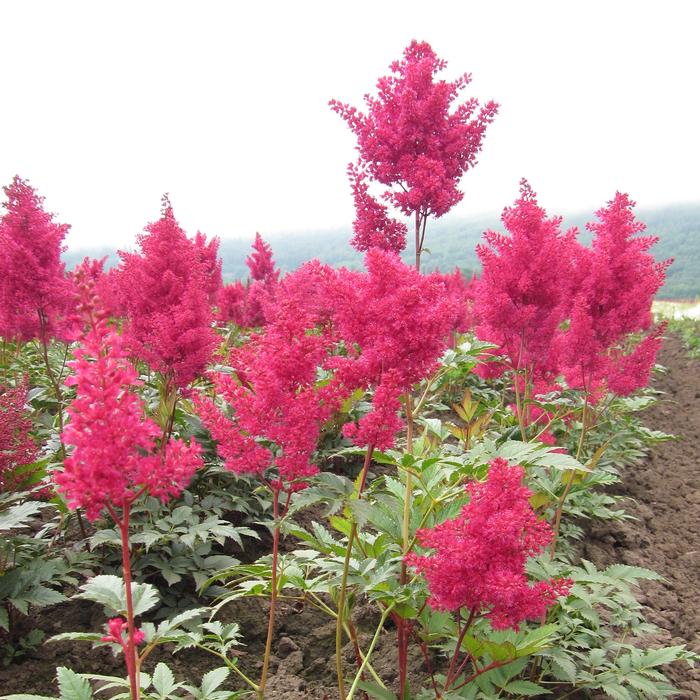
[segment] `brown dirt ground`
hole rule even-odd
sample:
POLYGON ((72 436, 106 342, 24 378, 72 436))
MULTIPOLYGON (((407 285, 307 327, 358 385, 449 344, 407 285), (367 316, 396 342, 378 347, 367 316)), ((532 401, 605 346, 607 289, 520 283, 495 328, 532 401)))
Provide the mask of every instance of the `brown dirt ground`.
MULTIPOLYGON (((687 644, 694 652, 700 652, 700 450, 700 362, 688 358, 680 340, 672 336, 666 341, 658 361, 668 369, 666 373, 656 375, 651 385, 665 393, 658 404, 644 414, 644 423, 651 428, 675 434, 680 439, 658 445, 642 464, 627 469, 617 492, 629 496, 624 509, 637 520, 620 523, 599 523, 590 529, 584 547, 584 556, 601 566, 616 562, 650 568, 661 574, 666 580, 643 583, 640 601, 647 607, 647 619, 662 629, 656 640, 661 644, 687 644)), ((668 669, 670 676, 683 693, 676 697, 688 700, 700 699, 700 669, 678 663, 668 669)))
MULTIPOLYGON (((650 643, 676 644, 685 643, 700 653, 700 606, 698 580, 700 570, 700 363, 688 359, 679 341, 672 337, 661 352, 660 361, 669 371, 656 377, 653 385, 666 393, 658 405, 645 414, 645 423, 650 427, 679 435, 683 439, 658 446, 645 462, 627 470, 617 493, 629 496, 625 509, 637 519, 623 523, 598 523, 589 529, 582 554, 599 565, 619 562, 651 568, 665 576, 665 582, 646 582, 640 595, 650 621, 658 625, 662 632, 650 643)), ((334 622, 316 610, 282 602, 277 619, 277 633, 267 694, 269 698, 331 700, 338 696, 334 687, 334 622)), ((122 674, 121 662, 104 649, 92 650, 85 644, 63 643, 44 644, 26 659, 0 670, 0 693, 56 693, 53 680, 55 665, 65 665, 81 672, 122 674)), ((264 644, 267 603, 245 599, 227 607, 222 616, 240 624, 247 642, 240 659, 241 668, 257 677, 264 644)), ((51 635, 63 630, 98 630, 103 622, 101 610, 90 603, 75 601, 39 613, 30 621, 51 635)), ((180 678, 198 679, 216 665, 204 654, 185 652, 172 657, 165 648, 154 661, 165 660, 180 678)), ((397 678, 393 628, 388 630, 374 655, 375 667, 389 683, 397 678)), ((683 693, 678 697, 687 700, 700 698, 700 672, 678 664, 668 672, 683 693)), ((354 617, 362 645, 366 647, 378 619, 374 610, 361 608, 354 617)), ((419 652, 414 648, 410 664, 417 676, 424 676, 427 670, 419 652)), ((349 668, 353 663, 352 651, 348 644, 344 652, 349 668)))

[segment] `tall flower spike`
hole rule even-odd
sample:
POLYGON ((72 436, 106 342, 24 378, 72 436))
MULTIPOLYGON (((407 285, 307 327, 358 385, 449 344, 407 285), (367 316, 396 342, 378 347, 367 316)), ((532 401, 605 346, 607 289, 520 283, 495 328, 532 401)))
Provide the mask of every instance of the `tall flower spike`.
POLYGON ((647 383, 661 340, 661 328, 654 329, 631 354, 624 346, 630 334, 648 331, 652 325, 651 307, 654 296, 664 282, 665 272, 672 260, 657 262, 648 250, 659 240, 652 236, 638 236, 646 227, 634 218, 634 202, 625 194, 617 193, 613 200, 596 213, 599 221, 586 225, 594 235, 592 249, 584 249, 577 262, 575 293, 569 328, 559 339, 560 362, 569 386, 593 392, 607 381, 609 388, 617 393, 626 394, 647 383))
POLYGON ((216 242, 206 244, 201 233, 194 242, 188 238, 176 220, 169 202, 165 197, 162 217, 156 222, 148 225, 145 233, 138 237, 141 254, 120 252, 122 262, 117 274, 117 285, 121 302, 127 314, 125 336, 132 352, 162 374, 172 375, 178 386, 186 386, 204 371, 218 338, 212 327, 213 314, 211 304, 220 284, 220 268, 215 260, 216 242))
POLYGON ((64 264, 61 260, 62 242, 70 226, 54 223, 52 215, 43 210, 43 200, 27 182, 16 176, 11 184, 3 189, 8 200, 5 204, 6 212, 0 221, 0 317, 0 336, 10 339, 16 337, 24 341, 37 338, 45 342, 52 338, 72 340, 71 328, 66 327, 65 319, 71 312, 72 293, 70 284, 66 278, 64 264))
POLYGON ((26 411, 28 392, 27 378, 14 387, 6 387, 0 386, 0 493, 15 488, 18 480, 14 474, 16 468, 33 463, 38 455, 38 448, 31 438, 32 422, 26 411))
POLYGON ((365 256, 366 274, 340 269, 328 280, 327 295, 332 302, 334 328, 349 350, 347 355, 332 358, 339 380, 349 388, 375 386, 373 411, 361 419, 358 425, 347 425, 344 432, 357 444, 372 444, 381 449, 390 446, 402 424, 398 416, 399 397, 430 373, 447 346, 450 334, 461 312, 459 303, 454 294, 448 293, 444 277, 438 274, 422 275, 414 268, 403 263, 397 254, 372 247, 365 256))
POLYGON ((85 509, 88 519, 95 520, 107 504, 122 506, 131 502, 138 493, 145 491, 165 501, 181 492, 201 464, 201 448, 192 439, 188 445, 178 440, 170 440, 165 446, 156 444, 162 432, 153 421, 145 416, 143 402, 135 391, 140 383, 121 336, 108 326, 106 314, 98 309, 93 283, 88 277, 77 281, 81 300, 79 307, 85 317, 87 330, 69 365, 74 371, 65 382, 76 387, 76 397, 67 410, 70 421, 63 431, 63 443, 74 448, 65 460, 65 471, 56 474, 55 481, 71 507, 85 509))
POLYGON ((342 400, 337 383, 318 383, 317 370, 325 365, 333 339, 328 329, 317 330, 318 306, 307 298, 307 292, 323 270, 316 264, 310 263, 284 278, 278 285, 274 301, 274 314, 269 313, 270 320, 261 333, 254 335, 248 343, 232 351, 230 363, 236 375, 217 374, 214 378, 217 389, 231 407, 231 418, 227 417, 209 400, 203 397, 197 400, 198 411, 216 441, 227 468, 238 473, 262 474, 270 468, 276 467, 285 488, 297 488, 318 469, 312 460, 322 426, 342 400))
POLYGON ((438 58, 428 43, 413 40, 404 52, 403 59, 390 64, 391 74, 377 80, 377 97, 365 96, 367 112, 363 113, 354 107, 332 99, 330 105, 346 122, 357 138, 361 165, 367 169, 373 179, 387 187, 388 199, 406 215, 411 216, 418 212, 440 217, 464 197, 457 187, 461 176, 476 163, 486 128, 493 120, 497 112, 497 104, 488 101, 480 110, 477 99, 471 98, 460 104, 453 105, 472 77, 465 73, 453 81, 435 80, 435 76, 446 67, 446 62, 438 58))
POLYGON ((574 261, 581 248, 576 241, 576 229, 561 233, 561 217, 548 218, 527 181, 522 180, 519 197, 513 206, 504 210, 502 220, 509 235, 488 231, 483 235, 487 243, 476 246, 483 270, 475 291, 476 332, 479 338, 499 345, 501 352, 507 356, 512 370, 532 369, 542 374, 556 368, 556 358, 552 351, 553 342, 561 324, 569 315, 574 274, 574 261))

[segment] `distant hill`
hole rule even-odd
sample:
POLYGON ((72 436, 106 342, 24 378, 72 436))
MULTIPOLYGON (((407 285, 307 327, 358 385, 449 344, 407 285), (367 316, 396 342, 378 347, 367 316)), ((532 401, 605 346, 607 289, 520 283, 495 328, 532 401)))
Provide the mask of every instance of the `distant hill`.
MULTIPOLYGON (((700 298, 700 203, 671 205, 659 208, 636 210, 637 217, 647 225, 647 232, 661 238, 652 251, 659 261, 673 257, 675 261, 668 272, 667 281, 658 298, 674 299, 683 298, 700 298)), ((425 246, 431 251, 424 253, 423 262, 424 269, 450 271, 458 265, 465 273, 478 272, 480 266, 475 248, 486 229, 504 230, 497 215, 465 219, 447 219, 429 223, 425 246)), ((362 256, 349 246, 351 228, 320 231, 271 234, 265 237, 272 247, 276 263, 285 272, 293 270, 309 259, 316 258, 325 264, 358 268, 362 266, 362 256)), ((249 273, 244 261, 250 252, 251 239, 223 239, 220 246, 225 282, 246 278, 249 273)), ((86 256, 95 257, 109 256, 108 266, 118 262, 115 250, 103 247, 99 249, 72 249, 63 254, 67 264, 71 268, 86 256)), ((565 216, 564 227, 576 226, 581 230, 580 241, 588 245, 591 238, 584 225, 593 217, 589 214, 565 216)), ((409 263, 412 258, 412 244, 404 257, 409 263)))

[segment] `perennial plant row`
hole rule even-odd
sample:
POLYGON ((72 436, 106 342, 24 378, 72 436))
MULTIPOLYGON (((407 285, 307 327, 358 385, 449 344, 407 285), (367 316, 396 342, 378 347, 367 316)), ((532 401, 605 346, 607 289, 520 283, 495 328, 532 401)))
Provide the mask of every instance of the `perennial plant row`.
POLYGON ((358 161, 347 167, 356 209, 352 245, 365 253, 364 271, 333 269, 314 260, 282 276, 269 247, 257 234, 246 280, 223 285, 217 239, 186 236, 165 197, 161 214, 110 270, 92 259, 67 272, 60 258, 67 226, 56 223, 33 188, 18 176, 5 190, 5 210, 0 223, 0 414, 0 629, 7 663, 16 663, 39 638, 19 635, 21 616, 72 597, 100 603, 108 616, 104 629, 58 636, 109 647, 123 656, 126 678, 95 676, 61 666, 58 679, 61 700, 275 697, 273 673, 277 613, 282 602, 320 610, 335 626, 335 663, 323 684, 345 698, 513 698, 596 689, 613 698, 658 698, 673 694, 662 665, 694 656, 681 647, 647 649, 642 636, 650 632, 631 590, 656 573, 619 564, 601 572, 575 554, 583 518, 625 518, 617 500, 601 490, 619 479, 619 469, 639 459, 648 445, 669 437, 643 428, 634 414, 655 400, 648 384, 665 328, 653 322, 651 304, 670 262, 655 262, 628 195, 618 193, 595 214, 590 248, 543 210, 527 181, 502 218, 504 231, 484 233, 481 277, 421 271, 429 219, 447 213, 462 197, 458 180, 474 165, 498 105, 460 97, 471 78, 437 79, 446 65, 426 43, 413 42, 366 100, 366 112, 334 100, 330 104, 358 138, 358 161), (266 640, 258 669, 238 657, 246 636, 224 616, 232 602, 250 597, 269 600, 266 640), (194 648, 207 652, 218 665, 193 685, 149 658, 159 645, 171 653, 194 648), (375 664, 376 650, 393 645, 398 674, 389 680, 375 664), (377 622, 369 633, 358 626, 358 609, 370 605, 377 622), (260 553, 261 521, 271 534, 271 550, 250 562, 249 551, 260 553), (414 264, 401 260, 412 225, 414 264))

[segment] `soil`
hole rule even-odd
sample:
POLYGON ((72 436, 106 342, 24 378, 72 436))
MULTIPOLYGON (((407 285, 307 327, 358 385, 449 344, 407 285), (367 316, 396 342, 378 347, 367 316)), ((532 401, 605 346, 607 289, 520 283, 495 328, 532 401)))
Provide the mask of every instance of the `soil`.
MULTIPOLYGON (((626 496, 625 511, 637 519, 623 523, 598 523, 590 529, 584 547, 584 556, 601 566, 617 562, 649 568, 661 574, 665 581, 644 582, 639 600, 647 607, 647 619, 661 628, 661 633, 649 642, 667 645, 686 644, 695 652, 700 652, 700 471, 700 361, 689 358, 680 341, 672 336, 666 341, 658 360, 668 371, 653 378, 652 386, 664 392, 658 404, 644 414, 644 422, 648 427, 676 435, 680 439, 664 443, 655 448, 643 463, 627 469, 617 492, 626 496)), ((700 699, 700 668, 691 669, 685 664, 678 663, 668 668, 668 675, 683 692, 676 697, 691 700, 700 699)))
MULTIPOLYGON (((678 435, 680 440, 660 444, 642 464, 626 470, 617 493, 628 497, 625 510, 636 519, 622 523, 597 523, 589 529, 582 555, 599 565, 619 562, 651 568, 664 576, 665 581, 645 583, 639 595, 650 621, 659 626, 660 632, 649 644, 685 644, 700 653, 700 591, 697 583, 700 571, 700 362, 688 358, 679 340, 670 337, 658 360, 669 369, 655 377, 653 385, 664 393, 659 404, 645 414, 645 422, 649 427, 678 435)), ((324 613, 291 601, 282 601, 278 612, 267 698, 333 700, 338 696, 335 687, 335 624, 324 613)), ((122 662, 105 649, 90 650, 85 643, 60 642, 41 645, 26 658, 0 670, 0 693, 55 694, 55 666, 64 665, 81 672, 122 675, 122 662)), ((246 598, 225 607, 220 618, 238 622, 246 640, 240 656, 240 668, 258 678, 266 634, 267 602, 246 598)), ((29 622, 50 635, 66 630, 83 631, 99 629, 104 621, 100 607, 78 600, 38 612, 29 622)), ((153 661, 165 660, 179 679, 199 680, 206 671, 221 664, 202 653, 186 651, 173 656, 166 647, 153 654, 153 661)), ((396 680, 395 630, 389 625, 373 656, 373 664, 384 680, 391 683, 396 680)), ((677 664, 667 670, 672 679, 682 692, 677 697, 687 700, 700 698, 700 670, 677 664)), ((353 618, 363 647, 367 647, 379 617, 370 606, 358 610, 353 618)), ((418 648, 413 648, 409 666, 417 677, 424 677, 428 667, 418 648)), ((343 651, 349 670, 355 661, 349 644, 343 651)))

